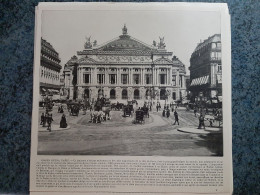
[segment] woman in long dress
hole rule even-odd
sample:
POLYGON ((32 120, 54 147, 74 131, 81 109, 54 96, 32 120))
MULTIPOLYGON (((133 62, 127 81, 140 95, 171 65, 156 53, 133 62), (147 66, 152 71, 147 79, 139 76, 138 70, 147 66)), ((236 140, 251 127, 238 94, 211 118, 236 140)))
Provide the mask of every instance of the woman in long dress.
POLYGON ((66 128, 67 126, 66 117, 64 113, 61 118, 60 124, 60 128, 66 128))

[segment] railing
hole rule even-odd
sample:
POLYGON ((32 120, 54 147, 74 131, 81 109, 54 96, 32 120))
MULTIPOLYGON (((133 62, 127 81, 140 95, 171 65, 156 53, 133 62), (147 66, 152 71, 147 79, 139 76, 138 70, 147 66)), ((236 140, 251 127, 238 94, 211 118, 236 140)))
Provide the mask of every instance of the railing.
POLYGON ((122 99, 128 99, 128 96, 126 95, 122 95, 122 99))
POLYGON ((116 99, 116 96, 115 95, 111 95, 110 98, 111 99, 116 99))
POLYGON ((134 99, 138 99, 136 100, 140 99, 140 96, 135 95, 134 98, 134 99))

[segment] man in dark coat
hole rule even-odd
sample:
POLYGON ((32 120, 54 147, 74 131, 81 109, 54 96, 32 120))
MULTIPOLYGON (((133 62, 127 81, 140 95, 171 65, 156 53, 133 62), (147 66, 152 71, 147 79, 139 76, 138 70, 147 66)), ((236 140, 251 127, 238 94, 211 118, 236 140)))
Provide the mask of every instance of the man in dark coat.
POLYGON ((204 116, 201 112, 199 119, 199 125, 198 129, 201 129, 203 125, 204 129, 205 129, 204 118, 204 116))
POLYGON ((165 117, 165 114, 166 110, 164 109, 162 113, 162 116, 165 117))
POLYGON ((167 118, 169 118, 170 114, 170 110, 171 109, 167 108, 166 113, 167 118))
POLYGON ((51 131, 51 125, 53 120, 52 115, 53 114, 49 114, 45 117, 47 118, 47 123, 48 125, 47 130, 51 131))
POLYGON ((177 122, 179 126, 178 112, 177 114, 176 110, 174 113, 175 121, 173 125, 177 124, 175 123, 177 122))

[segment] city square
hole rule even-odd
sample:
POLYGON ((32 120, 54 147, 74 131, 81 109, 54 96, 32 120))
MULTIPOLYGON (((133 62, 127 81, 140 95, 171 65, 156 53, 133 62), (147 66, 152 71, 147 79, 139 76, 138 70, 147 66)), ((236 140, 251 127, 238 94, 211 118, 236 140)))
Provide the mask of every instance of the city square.
MULTIPOLYGON (((100 123, 91 123, 89 109, 84 116, 81 109, 78 116, 71 116, 64 105, 64 113, 67 119, 68 128, 59 128, 60 121, 63 114, 58 112, 57 106, 54 106, 52 111, 53 117, 52 130, 48 132, 47 128, 39 124, 38 141, 38 154, 59 155, 121 155, 144 156, 219 156, 223 155, 222 146, 222 128, 218 128, 218 124, 214 122, 214 127, 209 127, 210 123, 205 121, 206 129, 198 129, 199 121, 198 117, 195 117, 193 110, 188 110, 184 107, 177 108, 179 119, 179 125, 173 125, 174 121, 173 113, 171 112, 169 118, 162 116, 162 110, 157 111, 154 106, 149 114, 149 118, 145 117, 143 124, 133 124, 136 115, 124 117, 122 110, 118 111, 111 111, 111 120, 103 121, 100 123), (183 129, 185 131, 178 131, 183 129), (199 131, 198 133, 195 129, 199 131)), ((40 108, 40 114, 46 110, 40 108)), ((135 105, 134 110, 139 109, 135 105)))

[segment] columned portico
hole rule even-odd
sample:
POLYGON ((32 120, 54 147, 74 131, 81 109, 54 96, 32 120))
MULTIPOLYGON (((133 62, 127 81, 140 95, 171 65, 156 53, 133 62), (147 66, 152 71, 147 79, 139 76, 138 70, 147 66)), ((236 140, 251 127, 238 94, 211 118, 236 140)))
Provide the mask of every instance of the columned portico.
POLYGON ((172 52, 168 52, 165 48, 165 44, 162 39, 157 45, 148 45, 128 35, 126 27, 124 27, 124 33, 117 38, 105 44, 101 45, 92 46, 89 38, 85 45, 85 50, 77 52, 77 56, 74 56, 66 63, 64 71, 66 71, 65 77, 71 75, 69 79, 70 82, 71 83, 65 82, 66 87, 69 88, 71 100, 73 97, 73 91, 75 86, 72 86, 72 80, 74 76, 72 71, 75 64, 77 64, 77 91, 79 99, 87 97, 84 94, 84 89, 89 89, 89 97, 92 99, 98 98, 98 91, 102 88, 104 96, 116 101, 137 99, 138 100, 147 100, 147 90, 149 90, 150 99, 157 100, 167 99, 172 102, 172 92, 176 92, 177 99, 179 96, 180 80, 180 75, 185 75, 185 66, 174 56, 172 59, 172 52))

